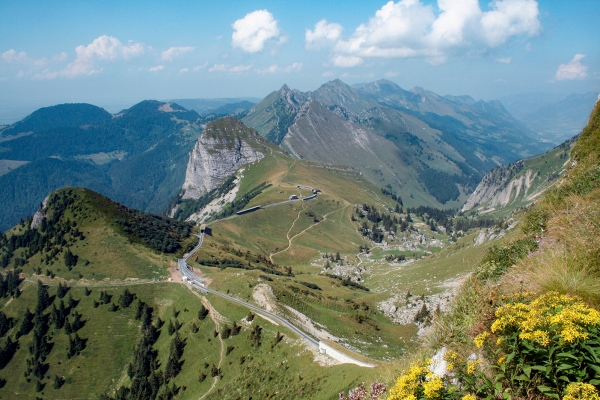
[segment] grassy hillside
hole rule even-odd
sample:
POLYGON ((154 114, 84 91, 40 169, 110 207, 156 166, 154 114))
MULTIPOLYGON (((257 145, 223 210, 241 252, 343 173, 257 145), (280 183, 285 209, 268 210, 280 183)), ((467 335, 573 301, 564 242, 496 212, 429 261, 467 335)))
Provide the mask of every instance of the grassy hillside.
MULTIPOLYGON (((409 210, 398 202, 396 196, 375 187, 357 172, 347 167, 294 159, 274 150, 260 161, 245 166, 237 194, 238 199, 262 183, 270 184, 251 200, 246 207, 283 202, 293 195, 304 197, 312 192, 297 185, 321 189, 319 195, 312 200, 287 203, 246 214, 208 223, 210 229, 203 246, 188 262, 209 281, 212 288, 261 305, 261 297, 271 297, 269 305, 296 321, 302 319, 290 313, 286 306, 301 312, 326 336, 332 335, 349 348, 378 359, 396 359, 409 349, 417 331, 412 319, 418 310, 413 311, 407 323, 395 324, 381 311, 381 303, 409 290, 423 298, 447 292, 446 284, 467 272, 473 261, 465 262, 465 253, 455 256, 439 267, 432 267, 425 258, 457 241, 452 249, 464 249, 472 258, 484 251, 485 246, 473 246, 471 233, 465 238, 455 237, 459 219, 453 219, 453 214, 427 209, 409 210), (464 262, 455 263, 461 256, 464 262)), ((435 296, 427 306, 435 308, 435 296)))
POLYGON ((142 398, 241 398, 263 393, 266 398, 335 398, 340 390, 357 384, 364 371, 357 366, 319 364, 315 357, 295 335, 241 307, 233 305, 213 296, 203 297, 182 285, 167 281, 168 269, 183 250, 196 243, 189 224, 143 213, 124 207, 90 190, 67 188, 52 194, 45 205, 43 220, 38 217, 32 229, 30 219, 10 230, 0 238, 0 260, 4 268, 0 288, 0 396, 10 398, 97 398, 105 395, 112 398, 136 398, 146 389, 142 398), (138 369, 146 359, 150 369, 138 369))
POLYGON ((462 287, 450 311, 438 317, 424 347, 414 355, 411 368, 390 379, 391 389, 389 398, 402 398, 411 394, 427 399, 436 398, 590 399, 598 396, 600 385, 598 374, 600 370, 600 294, 598 269, 600 182, 600 104, 596 104, 588 124, 573 147, 565 176, 531 208, 520 214, 520 231, 504 239, 502 244, 491 247, 477 264, 473 274, 462 287), (425 357, 436 353, 448 363, 442 370, 451 371, 453 376, 432 375, 425 357), (426 375, 430 377, 428 382, 417 380, 426 375))

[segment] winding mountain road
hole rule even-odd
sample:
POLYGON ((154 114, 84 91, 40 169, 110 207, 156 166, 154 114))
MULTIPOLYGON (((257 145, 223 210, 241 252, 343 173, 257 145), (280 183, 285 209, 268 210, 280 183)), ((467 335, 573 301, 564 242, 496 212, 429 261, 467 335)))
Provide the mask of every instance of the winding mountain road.
MULTIPOLYGON (((321 352, 326 353, 342 362, 349 362, 366 367, 374 367, 374 364, 353 358, 348 354, 343 354, 324 343, 316 340, 298 328, 287 320, 278 315, 263 309, 247 302, 214 290, 207 288, 203 279, 195 274, 187 263, 187 261, 194 253, 200 249, 204 241, 204 232, 202 231, 199 236, 199 243, 185 257, 178 260, 178 269, 183 276, 186 277, 190 286, 206 294, 213 294, 267 316, 280 323, 294 332, 302 338, 308 345, 321 352)), ((308 197, 293 199, 262 206, 262 208, 291 203, 293 201, 299 201, 310 200, 316 197, 318 192, 314 189, 306 186, 298 186, 298 188, 304 188, 313 190, 313 195, 308 197)), ((237 214, 220 220, 212 221, 211 224, 238 216, 237 214)), ((346 350, 347 353, 352 351, 346 350)))

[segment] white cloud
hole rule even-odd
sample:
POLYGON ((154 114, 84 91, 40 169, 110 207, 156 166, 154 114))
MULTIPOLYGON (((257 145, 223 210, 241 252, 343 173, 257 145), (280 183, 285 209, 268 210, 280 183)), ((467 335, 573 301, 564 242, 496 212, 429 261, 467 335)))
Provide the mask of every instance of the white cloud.
POLYGON ((281 70, 277 64, 273 64, 268 67, 264 69, 257 69, 256 72, 260 74, 272 74, 277 72, 281 70))
POLYGON ((278 21, 274 20, 273 16, 268 10, 258 10, 247 14, 244 18, 236 20, 232 25, 234 31, 232 35, 232 48, 240 47, 243 51, 250 53, 255 53, 264 50, 265 44, 270 40, 274 40, 279 38, 280 42, 286 38, 281 36, 281 32, 277 25, 278 21))
POLYGON ((252 64, 245 65, 241 64, 241 65, 234 66, 230 68, 229 69, 228 71, 232 73, 238 73, 247 71, 252 68, 252 64))
POLYGON ((257 69, 256 72, 260 74, 273 74, 279 72, 292 73, 301 71, 303 67, 303 63, 295 62, 285 67, 281 68, 276 64, 271 65, 268 67, 264 69, 257 69))
POLYGON ((148 69, 150 70, 148 71, 152 72, 156 72, 164 70, 166 67, 163 65, 157 65, 148 69))
POLYGON ((55 71, 50 71, 46 69, 40 73, 36 73, 32 78, 32 79, 37 80, 48 80, 55 79, 59 74, 59 72, 55 71))
POLYGON ((331 77, 335 76, 335 73, 332 71, 326 71, 322 73, 322 76, 325 77, 331 77))
POLYGON ((366 58, 376 57, 383 58, 424 58, 433 65, 441 63, 451 56, 466 54, 481 53, 504 44, 513 37, 522 35, 533 36, 539 33, 541 29, 537 0, 494 0, 489 5, 490 11, 482 11, 477 0, 437 0, 439 12, 436 16, 433 6, 424 4, 419 0, 401 0, 397 2, 390 1, 377 11, 369 21, 358 26, 349 38, 341 38, 341 26, 321 20, 315 26, 314 32, 307 30, 306 41, 306 48, 317 48, 331 42, 332 64, 342 67, 350 67, 358 65, 366 58))
POLYGON ((585 56, 584 54, 576 54, 571 61, 565 64, 561 64, 556 72, 555 77, 556 80, 573 80, 577 79, 581 80, 587 77, 587 72, 588 66, 582 64, 581 61, 585 56))
POLYGON ((512 59, 512 57, 501 57, 503 58, 498 58, 495 60, 496 62, 508 64, 511 63, 512 59))
POLYGON ((195 47, 186 46, 188 47, 172 47, 167 50, 162 52, 161 56, 161 60, 167 61, 170 62, 174 60, 176 58, 178 58, 185 54, 193 51, 195 47))
POLYGON ((77 58, 72 63, 68 64, 67 68, 61 72, 61 74, 70 77, 81 75, 97 73, 101 71, 94 69, 97 61, 102 60, 116 60, 121 59, 126 60, 143 54, 146 48, 145 44, 129 42, 126 46, 113 36, 102 35, 86 46, 81 45, 76 47, 77 58))
POLYGON ((195 72, 196 72, 204 68, 208 65, 208 62, 203 63, 205 64, 198 65, 192 68, 194 69, 191 69, 195 72))
POLYGON ((187 68, 183 68, 179 70, 179 73, 185 73, 189 72, 189 69, 187 68))
POLYGON ((21 52, 17 53, 14 49, 10 49, 2 54, 2 59, 6 62, 18 62, 30 60, 25 52, 21 52))
POLYGON ((67 57, 65 52, 55 55, 49 60, 45 57, 38 59, 34 59, 29 57, 25 52, 21 52, 17 53, 14 49, 10 49, 2 54, 2 60, 8 63, 17 63, 31 65, 35 67, 40 67, 44 66, 50 62, 62 62, 66 61, 67 57))
POLYGON ((209 68, 208 71, 211 72, 219 72, 226 71, 228 67, 228 65, 224 64, 214 64, 213 67, 209 68))
POLYGON ((288 73, 297 72, 301 71, 303 67, 303 64, 298 62, 294 62, 296 63, 291 64, 284 68, 284 71, 288 73))
POLYGON ((324 19, 316 23, 314 30, 306 29, 305 37, 306 49, 318 50, 324 47, 326 47, 336 42, 341 36, 343 28, 340 24, 334 23, 329 23, 324 19))
POLYGON ((53 56, 52 59, 53 61, 58 62, 63 62, 67 60, 67 54, 66 52, 62 52, 61 54, 53 56))
POLYGON ((331 56, 331 62, 334 66, 346 68, 353 67, 359 65, 363 63, 363 58, 356 56, 349 56, 338 54, 331 56))

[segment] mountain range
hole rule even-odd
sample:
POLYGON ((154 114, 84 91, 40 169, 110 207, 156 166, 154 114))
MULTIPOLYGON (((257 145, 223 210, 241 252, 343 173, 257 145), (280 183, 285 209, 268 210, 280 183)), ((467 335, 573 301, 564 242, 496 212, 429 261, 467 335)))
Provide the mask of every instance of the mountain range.
POLYGON ((141 210, 160 213, 164 210, 170 199, 177 195, 183 183, 189 154, 202 130, 203 119, 194 111, 189 111, 173 103, 164 103, 156 101, 144 101, 113 116, 101 108, 86 104, 65 104, 41 109, 0 132, 0 164, 4 165, 6 173, 0 177, 0 203, 4 205, 0 219, 0 230, 6 230, 24 217, 31 214, 51 191, 69 185, 91 188, 127 205, 141 210))
POLYGON ((425 205, 440 208, 459 208, 479 183, 483 176, 494 167, 545 151, 551 146, 516 119, 497 101, 477 101, 468 96, 442 96, 418 87, 408 91, 389 81, 382 80, 352 87, 336 79, 311 92, 300 92, 285 85, 256 104, 252 98, 215 99, 181 99, 176 102, 145 101, 114 115, 90 104, 66 104, 40 109, 24 119, 0 130, 0 196, 6 210, 0 218, 0 229, 6 229, 33 212, 50 191, 68 185, 89 187, 128 206, 155 213, 167 212, 184 189, 190 155, 206 123, 224 115, 243 117, 242 122, 294 157, 352 167, 369 181, 399 196, 407 206, 425 205))
POLYGON ((325 84, 313 92, 300 92, 285 85, 252 108, 242 120, 247 125, 257 130, 261 135, 296 157, 353 166, 372 182, 396 192, 412 207, 424 204, 439 207, 458 207, 479 182, 482 176, 493 167, 545 151, 549 147, 537 139, 534 133, 510 115, 499 102, 476 101, 468 96, 444 97, 420 88, 407 91, 389 81, 378 81, 355 88, 336 80, 325 84))
POLYGON ((499 99, 510 113, 538 135, 540 139, 557 145, 580 133, 588 121, 589 116, 599 96, 598 92, 590 92, 582 94, 569 94, 571 95, 548 93, 532 93, 506 96, 499 99))

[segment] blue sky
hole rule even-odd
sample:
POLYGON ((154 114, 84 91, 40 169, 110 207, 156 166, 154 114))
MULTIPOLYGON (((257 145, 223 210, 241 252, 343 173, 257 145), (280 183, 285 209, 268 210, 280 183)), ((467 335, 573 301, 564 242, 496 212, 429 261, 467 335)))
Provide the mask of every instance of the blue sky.
POLYGON ((533 92, 581 93, 600 90, 600 0, 555 1, 515 0, 478 1, 468 0, 335 1, 54 1, 1 0, 0 5, 0 108, 23 109, 66 102, 87 102, 115 109, 147 99, 237 97, 245 96, 262 97, 285 84, 304 91, 315 89, 326 81, 338 78, 350 84, 388 78, 407 89, 420 86, 440 94, 467 95, 488 100, 510 94, 533 92))

